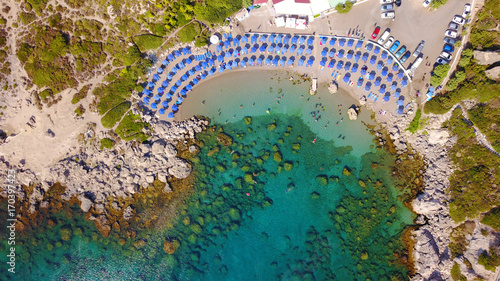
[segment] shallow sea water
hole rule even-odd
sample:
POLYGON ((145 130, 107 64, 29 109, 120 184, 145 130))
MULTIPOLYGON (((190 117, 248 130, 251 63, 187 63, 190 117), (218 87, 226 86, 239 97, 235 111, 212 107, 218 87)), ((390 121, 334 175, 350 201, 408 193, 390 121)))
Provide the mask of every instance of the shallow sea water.
POLYGON ((193 195, 187 199, 172 228, 149 230, 145 236, 146 245, 135 251, 131 241, 120 247, 113 234, 103 240, 92 223, 78 216, 66 217, 62 214, 50 216, 58 225, 24 238, 25 244, 19 247, 20 272, 14 280, 51 280, 60 279, 113 280, 376 280, 407 279, 407 269, 397 261, 404 251, 400 239, 403 228, 412 223, 413 215, 399 200, 390 168, 396 158, 384 150, 378 150, 371 146, 373 138, 361 121, 369 122, 369 112, 363 112, 357 121, 347 120, 346 109, 354 102, 346 95, 331 95, 323 88, 314 98, 307 95, 308 84, 294 85, 289 81, 278 77, 290 77, 272 72, 239 72, 207 81, 190 94, 181 110, 181 117, 199 114, 212 118, 213 130, 198 135, 201 151, 192 159, 196 181, 193 195), (178 246, 174 254, 168 256, 163 249, 165 239, 178 246), (317 123, 310 114, 320 102, 325 109, 317 123), (69 240, 60 239, 68 228, 72 234, 69 240), (338 104, 342 104, 342 116, 338 115, 338 104))

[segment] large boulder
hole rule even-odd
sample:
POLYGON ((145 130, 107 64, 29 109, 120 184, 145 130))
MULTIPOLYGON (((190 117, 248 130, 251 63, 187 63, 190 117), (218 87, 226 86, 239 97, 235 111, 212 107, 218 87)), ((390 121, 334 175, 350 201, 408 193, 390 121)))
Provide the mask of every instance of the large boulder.
POLYGON ((169 170, 169 174, 179 179, 183 179, 187 177, 191 172, 191 168, 190 164, 186 161, 182 159, 178 158, 177 158, 171 162, 173 165, 169 170))
POLYGON ((358 115, 358 108, 357 108, 353 106, 352 106, 348 109, 347 113, 350 120, 356 120, 358 115))

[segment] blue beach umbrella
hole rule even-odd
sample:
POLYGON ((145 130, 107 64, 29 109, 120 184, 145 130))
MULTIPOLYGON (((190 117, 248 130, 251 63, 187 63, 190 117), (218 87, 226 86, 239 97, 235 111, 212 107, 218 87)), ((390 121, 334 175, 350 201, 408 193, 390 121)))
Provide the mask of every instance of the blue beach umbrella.
POLYGON ((180 52, 176 50, 175 52, 174 50, 174 55, 176 58, 180 56, 182 54, 180 52))
POLYGON ((396 84, 392 84, 390 88, 392 91, 396 90, 397 86, 396 84))
POLYGON ((169 73, 166 78, 169 82, 173 79, 173 75, 176 75, 174 74, 169 73))
POLYGON ((221 62, 222 62, 224 58, 223 57, 222 55, 218 55, 217 58, 218 61, 221 62))
POLYGON ((327 53, 326 49, 325 51, 324 49, 321 53, 321 56, 326 57, 327 53))
POLYGON ((168 54, 167 57, 168 60, 171 61, 175 59, 175 58, 172 54, 168 54))
POLYGON ((196 70, 194 71, 198 71, 197 72, 201 70, 201 67, 199 65, 195 65, 194 69, 196 70))
POLYGON ((159 94, 162 94, 164 92, 164 88, 160 87, 157 89, 157 90, 159 94))
POLYGON ((169 82, 165 80, 164 80, 162 83, 162 87, 166 88, 167 86, 168 88, 169 82))
POLYGON ((372 43, 368 43, 365 48, 367 51, 371 51, 373 48, 373 44, 372 43))
POLYGON ((365 91, 369 91, 371 87, 371 84, 368 82, 367 82, 364 89, 365 91))
POLYGON ((380 71, 383 67, 383 66, 382 62, 378 61, 380 62, 377 64, 377 70, 380 71))
POLYGON ((294 53, 296 49, 295 45, 292 45, 289 50, 291 54, 292 53, 293 54, 294 53))
POLYGON ((381 94, 385 92, 385 87, 381 87, 379 90, 379 94, 380 92, 381 94))
POLYGON ((341 59, 342 58, 344 54, 344 50, 340 50, 337 54, 337 57, 341 59))
POLYGON ((371 64, 369 65, 374 65, 376 61, 376 58, 374 57, 372 57, 369 62, 371 64))
POLYGON ((302 56, 304 48, 302 47, 300 47, 297 51, 297 56, 302 56))
POLYGON ((225 58, 228 58, 232 56, 230 55, 232 55, 230 51, 227 51, 225 54, 225 58))
POLYGON ((254 59, 250 58, 248 61, 248 65, 251 66, 254 64, 254 59))
POLYGON ((228 62, 230 63, 224 64, 225 69, 230 70, 232 70, 231 63, 232 62, 228 62))
POLYGON ((204 69, 207 69, 208 67, 208 66, 207 62, 203 61, 201 64, 204 69))
POLYGON ((265 35, 261 35, 259 40, 261 41, 259 42, 265 42, 266 40, 266 39, 265 35))
POLYGON ((342 47, 345 45, 345 39, 340 39, 339 42, 339 46, 342 47))
POLYGON ((402 114, 404 113, 404 107, 402 106, 400 106, 397 111, 397 113, 401 115, 402 114))
POLYGON ((192 62, 193 61, 189 58, 186 59, 186 64, 191 64, 192 62))
MULTIPOLYGON (((259 57, 256 62, 258 64, 262 64, 263 62, 263 58, 261 57, 259 57)), ((249 61, 249 65, 251 61, 253 64, 253 59, 250 59, 249 61)))
POLYGON ((174 118, 174 116, 175 116, 173 112, 169 112, 168 114, 168 118, 174 118))
POLYGON ((314 39, 313 38, 309 38, 307 41, 307 45, 312 46, 310 45, 314 45, 313 44, 314 39))
POLYGON ((181 76, 181 80, 184 81, 186 81, 188 79, 188 75, 186 74, 185 74, 181 76))
POLYGON ((237 61, 233 61, 232 63, 232 67, 235 68, 239 67, 238 66, 238 62, 237 61))
POLYGON ((372 71, 369 75, 368 79, 371 80, 373 80, 375 77, 375 73, 372 71))
POLYGON ((160 66, 157 70, 158 75, 159 74, 162 74, 164 71, 165 70, 161 67, 160 66))
POLYGON ((379 54, 380 53, 380 49, 377 45, 377 47, 375 47, 374 52, 374 54, 379 54))
POLYGON ((328 54, 329 57, 332 58, 335 56, 335 51, 333 48, 328 54))
POLYGON ((330 60, 329 65, 328 63, 328 68, 333 68, 335 65, 335 60, 330 60))
POLYGON ((387 69, 385 67, 382 71, 381 75, 383 76, 381 77, 385 77, 388 73, 387 69))
POLYGON ((362 61, 366 62, 368 59, 368 54, 366 53, 364 54, 363 55, 361 59, 362 59, 362 61))
POLYGON ((387 59, 388 55, 386 51, 383 51, 381 55, 382 60, 383 59, 387 59))
POLYGON ((397 63, 393 65, 392 70, 394 72, 395 72, 399 70, 398 64, 397 63))
POLYGON ((331 38, 329 42, 330 47, 331 46, 334 46, 336 41, 336 39, 332 38, 331 38))
POLYGON ((363 79, 358 79, 357 85, 358 87, 362 86, 363 82, 363 79))
POLYGON ((153 76, 153 80, 157 81, 160 80, 160 76, 158 74, 154 74, 153 76))
POLYGON ((268 42, 272 44, 273 43, 274 43, 275 36, 274 35, 270 35, 268 39, 268 42))
POLYGON ((172 86, 170 91, 173 93, 174 92, 179 88, 176 86, 172 86))
POLYGON ((392 82, 393 78, 393 75, 391 74, 389 74, 386 79, 387 79, 387 82, 392 82))
POLYGON ((162 102, 162 106, 165 108, 169 107, 168 106, 168 100, 167 102, 166 100, 162 102))
POLYGON ((246 67, 247 65, 247 60, 242 60, 240 64, 240 67, 246 67))
POLYGON ((192 90, 192 86, 189 84, 185 86, 187 87, 186 88, 188 91, 192 90))
POLYGON ((275 66, 279 65, 278 64, 278 58, 277 60, 276 58, 272 60, 272 64, 275 66))
POLYGON ((180 93, 183 97, 185 97, 187 93, 187 92, 186 88, 185 88, 181 90, 180 93))
POLYGON ((339 61, 337 65, 337 70, 341 70, 343 66, 343 62, 341 61, 339 61))
POLYGON ((189 76, 191 76, 195 74, 195 73, 191 68, 188 72, 189 76))
POLYGON ((300 37, 299 40, 299 44, 304 44, 304 43, 306 39, 305 37, 300 37))
POLYGON ((407 85, 407 80, 405 79, 404 78, 401 82, 402 87, 406 87, 407 85))
POLYGON ((281 58, 279 61, 279 65, 284 66, 285 65, 285 61, 284 58, 281 58))
POLYGON ((157 104, 155 103, 153 103, 149 106, 153 109, 157 109, 157 104))
POLYGON ((282 42, 282 35, 280 34, 279 33, 276 37, 276 44, 281 44, 282 42))
POLYGON ((168 93, 167 93, 165 97, 168 101, 169 100, 172 98, 172 94, 168 93))
POLYGON ((291 38, 291 44, 297 44, 298 38, 297 36, 293 36, 295 37, 291 38))
POLYGON ((351 52, 348 52, 346 56, 346 59, 352 59, 353 55, 351 52))
POLYGON ((350 62, 346 62, 345 67, 344 65, 344 70, 349 71, 350 69, 351 63, 350 62))
POLYGON ((242 56, 243 55, 248 53, 248 48, 247 47, 243 47, 241 51, 242 56))
POLYGON ((186 66, 185 65, 182 61, 178 63, 177 66, 179 69, 182 69, 186 66))
POLYGON ((265 63, 266 65, 270 65, 271 63, 271 59, 270 58, 266 58, 265 63))
POLYGON ((396 89, 396 93, 395 91, 394 96, 395 98, 399 98, 401 96, 400 89, 396 89))
POLYGON ((217 45, 216 48, 216 52, 218 53, 222 52, 222 46, 221 45, 217 45))
POLYGON ((225 40, 227 41, 224 41, 224 48, 229 48, 231 44, 230 44, 229 40, 225 40))
POLYGON ((288 58, 287 65, 293 65, 293 59, 290 58, 289 60, 288 58))
POLYGON ((261 45, 260 49, 259 47, 260 52, 264 52, 266 50, 266 46, 265 45, 261 45))
POLYGON ((241 42, 243 43, 247 43, 248 42, 248 38, 247 35, 243 35, 241 38, 241 42))
POLYGON ((303 59, 299 59, 298 64, 298 66, 303 66, 304 62, 304 60, 303 59))
POLYGON ((234 38, 233 41, 234 46, 238 47, 239 45, 239 39, 238 38, 234 38))
POLYGON ((354 42, 354 40, 350 39, 347 43, 347 47, 349 47, 349 48, 353 46, 354 42))
POLYGON ((220 66, 219 68, 219 72, 222 73, 224 72, 224 67, 220 66))
POLYGON ((258 50, 257 49, 256 47, 252 47, 250 51, 252 53, 254 53, 258 50))
POLYGON ((287 46, 286 45, 282 47, 282 54, 285 54, 288 50, 287 46))
POLYGON ((185 48, 182 49, 182 54, 185 55, 189 54, 188 53, 187 49, 185 48))
POLYGON ((199 83, 199 80, 195 78, 195 79, 192 80, 192 83, 195 85, 199 83))
POLYGON ((273 53, 274 52, 274 48, 273 45, 270 45, 268 48, 268 52, 273 53))
POLYGON ((398 77, 397 75, 398 79, 400 79, 404 77, 404 75, 402 71, 399 71, 398 73, 398 77))
POLYGON ((176 104, 180 104, 178 105, 182 104, 183 100, 182 96, 181 98, 180 96, 177 100, 176 104))
POLYGON ((358 49, 362 47, 363 41, 362 40, 358 40, 357 44, 356 44, 355 48, 358 49))
POLYGON ((313 64, 313 60, 311 59, 310 58, 307 62, 307 63, 306 67, 314 65, 313 64))
POLYGON ((178 105, 174 104, 173 106, 172 104, 172 109, 174 112, 178 111, 179 107, 178 109, 178 105))
POLYGON ((159 109, 158 113, 162 115, 166 112, 165 111, 162 107, 161 109, 159 109))
POLYGON ((390 95, 385 95, 384 97, 384 101, 387 102, 390 100, 390 95))
POLYGON ((381 81, 380 77, 377 77, 377 78, 374 83, 374 87, 375 86, 377 87, 381 85, 381 81))
POLYGON ((360 52, 357 52, 355 56, 355 61, 358 62, 361 57, 360 52))
POLYGON ((150 98, 146 96, 146 97, 143 98, 143 102, 146 104, 149 104, 150 100, 150 98))
POLYGON ((256 35, 252 35, 250 39, 251 39, 251 44, 255 44, 257 41, 257 36, 256 35))
POLYGON ((213 68, 209 70, 208 73, 209 76, 213 75, 215 72, 215 68, 213 68))
POLYGON ((325 37, 321 37, 320 45, 325 45, 327 41, 327 38, 325 37))
POLYGON ((178 86, 179 86, 183 83, 181 82, 183 81, 180 80, 176 81, 175 85, 178 86))
POLYGON ((352 67, 351 71, 352 73, 356 73, 358 69, 358 65, 356 64, 355 63, 352 67))
POLYGON ((386 63, 387 65, 391 65, 393 62, 393 58, 389 56, 386 63))
POLYGON ((343 77, 343 81, 346 83, 350 82, 349 81, 349 77, 347 74, 343 77))
POLYGON ((290 35, 287 34, 284 38, 283 43, 284 44, 288 44, 291 38, 290 35))
POLYGON ((208 61, 208 63, 211 67, 212 66, 215 64, 214 60, 210 58, 208 61))
POLYGON ((308 54, 312 54, 312 48, 307 48, 306 53, 308 54))
POLYGON ((322 67, 326 66, 326 62, 323 60, 320 61, 320 66, 322 66, 322 67))

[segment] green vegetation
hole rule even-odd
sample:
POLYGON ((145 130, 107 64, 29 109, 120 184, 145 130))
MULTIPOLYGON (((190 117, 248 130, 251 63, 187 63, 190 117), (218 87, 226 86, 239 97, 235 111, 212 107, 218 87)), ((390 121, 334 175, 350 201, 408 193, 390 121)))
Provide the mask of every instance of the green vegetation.
POLYGON ((500 128, 497 126, 500 125, 500 112, 496 104, 490 104, 482 103, 468 111, 469 116, 472 122, 480 129, 483 134, 485 134, 495 150, 500 152, 500 128))
POLYGON ((242 0, 214 0, 210 1, 201 1, 197 3, 194 7, 194 12, 198 19, 212 23, 219 23, 223 22, 226 18, 230 16, 239 10, 242 6, 242 0))
POLYGON ((103 148, 109 149, 113 148, 115 143, 114 142, 112 139, 108 138, 105 138, 100 140, 101 146, 100 144, 100 149, 103 150, 103 148))
POLYGON ((433 0, 430 4, 431 7, 435 9, 437 9, 441 6, 447 3, 449 1, 447 0, 433 0))
POLYGON ((136 115, 131 112, 124 116, 122 120, 114 132, 123 139, 127 141, 134 140, 134 139, 138 140, 142 142, 147 140, 148 135, 143 132, 143 129, 148 129, 149 124, 141 120, 139 115, 136 115))
POLYGON ((471 29, 470 38, 471 43, 474 49, 485 50, 485 49, 492 50, 498 50, 500 47, 500 31, 496 28, 500 23, 500 0, 487 0, 484 7, 477 15, 477 20, 474 24, 471 29))
POLYGON ((177 35, 182 42, 190 42, 194 40, 196 36, 200 33, 200 25, 196 22, 194 22, 187 25, 180 30, 177 34, 177 35))
POLYGON ((463 71, 457 71, 452 78, 451 77, 446 85, 446 90, 451 91, 456 89, 460 83, 464 81, 466 77, 465 72, 463 71))
POLYGON ((451 270, 451 276, 454 281, 467 281, 467 278, 461 273, 460 266, 459 264, 455 262, 451 270))
POLYGON ((340 3, 335 6, 335 10, 340 14, 345 14, 349 12, 351 10, 353 6, 353 2, 349 1, 344 2, 346 3, 340 3))
POLYGON ((161 46, 163 42, 163 38, 152 34, 144 34, 137 36, 133 37, 133 40, 141 52, 144 52, 148 50, 156 49, 161 46))
POLYGON ((101 118, 101 122, 104 127, 106 128, 110 128, 114 127, 114 126, 129 109, 131 105, 130 102, 123 102, 109 111, 101 118))
POLYGON ((500 207, 496 207, 486 214, 484 216, 482 220, 481 219, 481 223, 488 225, 495 229, 496 231, 500 231, 500 207))
POLYGON ((434 68, 430 81, 432 85, 436 87, 440 85, 450 69, 450 65, 448 64, 443 64, 434 68))
POLYGON ((410 123, 409 127, 406 129, 409 131, 413 134, 414 133, 418 130, 422 128, 425 124, 425 122, 420 123, 421 115, 421 109, 417 109, 416 113, 413 119, 410 123))
POLYGON ((47 103, 49 100, 49 98, 52 98, 54 94, 51 89, 47 89, 43 90, 43 91, 39 93, 40 99, 41 99, 43 103, 47 103))
POLYGON ((451 241, 449 245, 452 257, 454 258, 462 256, 466 249, 469 244, 469 242, 466 238, 467 235, 471 235, 475 228, 475 222, 471 221, 466 221, 452 230, 450 237, 451 241))
POLYGON ((71 102, 73 104, 79 103, 78 102, 86 97, 92 85, 90 83, 89 85, 85 85, 79 92, 74 94, 72 99, 71 102))
POLYGON ((82 116, 85 112, 86 111, 84 107, 82 107, 84 106, 80 104, 75 110, 76 111, 74 111, 77 116, 82 116))
POLYGON ((500 265, 500 256, 493 252, 489 255, 487 251, 483 251, 479 257, 478 262, 479 264, 484 266, 487 270, 495 272, 496 267, 500 265))
POLYGON ((454 110, 450 119, 445 125, 453 136, 457 138, 457 142, 449 152, 450 157, 456 167, 456 169, 450 178, 450 187, 448 191, 450 195, 451 202, 449 203, 450 211, 450 216, 457 222, 463 221, 467 218, 474 218, 481 214, 490 210, 500 204, 500 198, 497 191, 492 186, 500 186, 500 158, 494 155, 476 140, 473 128, 468 125, 463 119, 460 109, 454 110))

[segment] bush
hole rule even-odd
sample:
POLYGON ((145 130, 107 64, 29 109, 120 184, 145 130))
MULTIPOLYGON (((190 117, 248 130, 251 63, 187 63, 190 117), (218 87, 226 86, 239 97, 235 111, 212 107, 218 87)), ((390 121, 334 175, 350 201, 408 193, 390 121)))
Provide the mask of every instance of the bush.
POLYGON ((451 276, 454 281, 467 281, 467 279, 462 273, 461 275, 460 266, 459 264, 455 262, 451 270, 451 276))
POLYGON ((500 231, 500 207, 498 207, 491 210, 485 215, 481 221, 481 223, 488 225, 495 229, 496 231, 500 231))
POLYGON ((484 266, 485 268, 486 269, 495 273, 496 267, 500 265, 500 256, 496 255, 493 251, 490 256, 487 251, 483 251, 479 257, 478 262, 479 264, 484 266))
POLYGON ((112 128, 122 117, 129 109, 131 105, 128 101, 120 104, 112 109, 108 112, 101 118, 101 122, 104 128, 112 128))
POLYGON ((100 147, 102 151, 104 147, 105 148, 109 149, 113 148, 114 144, 115 144, 113 140, 109 138, 105 138, 100 140, 101 145, 100 147))
POLYGON ((211 1, 205 1, 196 3, 194 7, 194 13, 198 19, 207 21, 211 23, 219 23, 223 22, 226 18, 230 16, 239 10, 242 6, 242 0, 213 0, 211 1))
POLYGON ((82 107, 84 106, 80 104, 75 110, 76 111, 74 111, 77 116, 82 116, 85 112, 86 111, 84 107, 82 107))
POLYGON ((346 1, 346 2, 342 4, 342 3, 337 4, 335 8, 337 12, 341 14, 345 14, 349 12, 352 8, 353 6, 353 2, 349 1, 346 1))
POLYGON ((192 42, 195 38, 200 32, 200 27, 198 23, 194 22, 189 24, 180 30, 177 34, 177 35, 182 42, 192 42))
POLYGON ((144 52, 148 50, 156 49, 161 46, 163 42, 163 38, 152 34, 142 34, 144 35, 140 35, 133 37, 133 40, 141 52, 144 52))
POLYGON ((412 121, 411 120, 409 127, 407 128, 408 132, 409 130, 412 134, 415 133, 420 127, 421 110, 417 109, 415 116, 412 121))
POLYGON ((78 102, 86 97, 92 85, 90 83, 89 85, 85 85, 78 93, 75 93, 71 101, 72 105, 73 104, 79 103, 78 102))
POLYGON ((437 9, 441 6, 447 3, 449 1, 447 0, 433 0, 430 4, 431 7, 435 9, 437 9))
POLYGON ((430 81, 432 85, 436 87, 440 85, 450 69, 450 65, 448 64, 443 64, 436 67, 435 68, 432 74, 430 81))
POLYGON ((115 130, 115 133, 123 139, 127 141, 131 140, 136 139, 142 142, 147 140, 148 137, 143 131, 144 128, 148 128, 149 124, 145 122, 142 122, 139 115, 136 115, 129 112, 122 120, 115 130))

